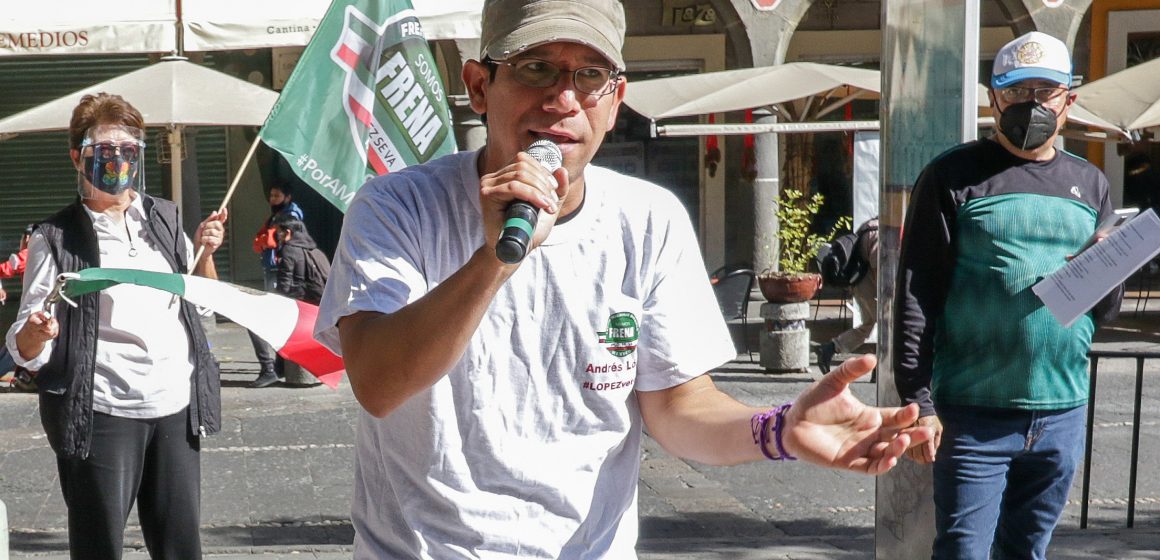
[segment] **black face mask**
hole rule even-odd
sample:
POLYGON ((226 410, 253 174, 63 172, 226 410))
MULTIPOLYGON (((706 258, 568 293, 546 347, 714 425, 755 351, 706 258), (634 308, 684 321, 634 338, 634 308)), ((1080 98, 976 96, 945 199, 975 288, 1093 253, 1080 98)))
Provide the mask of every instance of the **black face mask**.
POLYGON ((270 205, 271 211, 276 214, 281 212, 288 206, 289 202, 284 202, 274 205, 270 205))
POLYGON ((1002 112, 999 124, 999 129, 1015 147, 1025 150, 1034 150, 1044 145, 1057 130, 1057 115, 1051 110, 1033 101, 1026 102, 1012 105, 1002 112))

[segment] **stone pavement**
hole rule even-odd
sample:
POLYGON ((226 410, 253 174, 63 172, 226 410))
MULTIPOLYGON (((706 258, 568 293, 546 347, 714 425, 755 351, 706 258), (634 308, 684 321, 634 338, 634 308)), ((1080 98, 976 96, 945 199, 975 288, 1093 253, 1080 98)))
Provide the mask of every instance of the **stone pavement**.
MULTIPOLYGON (((203 452, 203 540, 208 558, 350 558, 353 530, 348 516, 352 481, 353 433, 358 407, 345 380, 335 392, 325 387, 245 389, 258 370, 247 335, 233 323, 218 323, 211 328, 211 344, 223 367, 223 433, 207 440, 203 452)), ((822 470, 808 465, 763 463, 720 469, 674 459, 648 439, 642 457, 640 496, 641 536, 638 548, 641 560, 858 559, 873 559, 873 478, 822 470)), ((0 495, 7 507, 12 558, 67 559, 65 512, 56 479, 53 459, 39 426, 34 395, 0 391, 0 495)), ((1144 487, 1157 453, 1141 457, 1142 471, 1135 529, 1123 529, 1123 490, 1096 492, 1092 529, 1080 530, 1075 522, 1077 490, 1048 556, 1063 559, 1160 559, 1160 491, 1144 487)), ((743 355, 714 374, 717 384, 740 400, 756 404, 788 401, 817 377, 816 373, 768 375, 743 355)), ((1145 313, 1143 317, 1117 323, 1103 335, 1099 348, 1160 346, 1156 313, 1145 313)), ((126 559, 147 559, 133 513, 126 539, 126 559)), ((1112 361, 1101 367, 1101 383, 1129 375, 1134 366, 1112 361)), ((822 316, 813 339, 821 341, 842 327, 839 318, 822 316)), ((874 401, 874 385, 864 381, 854 384, 855 393, 864 400, 874 401)), ((1120 432, 1125 428, 1116 416, 1101 424, 1101 429, 1120 432)), ((1102 470, 1124 472, 1121 464, 1102 470)), ((1122 448, 1111 454, 1122 458, 1122 448)))

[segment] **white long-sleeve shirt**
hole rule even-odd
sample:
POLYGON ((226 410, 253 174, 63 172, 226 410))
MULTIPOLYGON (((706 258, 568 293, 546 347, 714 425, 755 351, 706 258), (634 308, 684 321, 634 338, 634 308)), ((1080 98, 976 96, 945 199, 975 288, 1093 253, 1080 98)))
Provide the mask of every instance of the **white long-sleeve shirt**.
MULTIPOLYGON (((122 284, 105 289, 100 293, 98 339, 94 378, 94 411, 116 416, 134 418, 159 418, 179 412, 189 404, 193 363, 186 331, 180 320, 181 301, 170 294, 151 288, 122 284)), ((169 273, 174 272, 145 228, 146 215, 140 197, 135 195, 122 220, 84 208, 91 218, 98 242, 100 267, 125 268, 169 273)), ((37 231, 30 240, 21 306, 15 322, 8 331, 6 343, 17 364, 35 371, 47 363, 56 341, 49 341, 39 355, 24 361, 16 347, 15 337, 32 313, 41 309, 60 272, 43 233, 37 231)), ((192 243, 186 238, 187 263, 193 260, 192 243)))

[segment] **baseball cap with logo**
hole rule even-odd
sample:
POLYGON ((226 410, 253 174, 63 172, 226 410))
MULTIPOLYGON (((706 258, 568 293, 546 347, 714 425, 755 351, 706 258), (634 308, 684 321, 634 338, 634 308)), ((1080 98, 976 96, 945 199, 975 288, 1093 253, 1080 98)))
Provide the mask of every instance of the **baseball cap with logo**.
POLYGON ((1069 52, 1065 44, 1056 38, 1041 32, 1033 31, 1014 39, 1001 48, 994 61, 991 81, 993 88, 1004 88, 1027 79, 1044 79, 1070 87, 1072 78, 1072 65, 1069 52))
POLYGON ((481 56, 500 61, 539 45, 551 42, 571 42, 586 45, 596 50, 622 71, 626 68, 621 51, 625 34, 625 17, 621 0, 485 0, 482 13, 481 56))

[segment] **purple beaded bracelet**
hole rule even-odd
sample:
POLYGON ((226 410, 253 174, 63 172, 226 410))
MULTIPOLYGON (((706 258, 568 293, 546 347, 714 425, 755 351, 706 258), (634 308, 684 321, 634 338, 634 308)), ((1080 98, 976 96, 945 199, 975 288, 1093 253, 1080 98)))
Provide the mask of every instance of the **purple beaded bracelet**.
POLYGON ((792 407, 792 403, 787 403, 778 407, 754 415, 751 419, 751 427, 754 444, 757 444, 766 458, 775 461, 788 460, 792 461, 797 459, 786 451, 782 441, 785 424, 784 419, 786 412, 792 407), (771 419, 774 423, 773 428, 774 444, 778 452, 778 456, 773 456, 768 449, 769 437, 769 423, 771 419))

